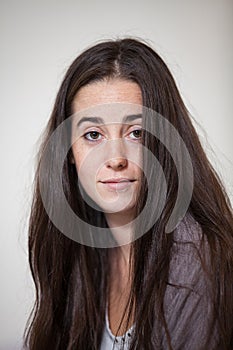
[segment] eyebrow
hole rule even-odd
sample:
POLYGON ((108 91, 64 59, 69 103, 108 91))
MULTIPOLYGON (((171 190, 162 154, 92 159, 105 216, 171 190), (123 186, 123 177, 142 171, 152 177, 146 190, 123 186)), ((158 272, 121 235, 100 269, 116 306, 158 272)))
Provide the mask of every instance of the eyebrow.
MULTIPOLYGON (((104 120, 100 117, 84 117, 83 116, 77 124, 77 128, 78 127, 83 123, 87 122, 91 122, 97 124, 105 124, 104 120)), ((132 115, 128 115, 124 117, 122 122, 125 123, 131 122, 137 119, 142 119, 142 114, 134 114, 132 115)))

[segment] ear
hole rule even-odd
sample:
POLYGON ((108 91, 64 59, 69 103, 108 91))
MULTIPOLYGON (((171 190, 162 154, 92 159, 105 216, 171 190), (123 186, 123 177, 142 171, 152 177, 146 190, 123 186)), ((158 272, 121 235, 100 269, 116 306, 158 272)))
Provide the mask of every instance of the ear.
POLYGON ((75 162, 72 154, 70 161, 71 164, 75 164, 75 162))
POLYGON ((75 162, 72 150, 70 150, 69 149, 68 158, 69 163, 74 164, 75 164, 75 162))

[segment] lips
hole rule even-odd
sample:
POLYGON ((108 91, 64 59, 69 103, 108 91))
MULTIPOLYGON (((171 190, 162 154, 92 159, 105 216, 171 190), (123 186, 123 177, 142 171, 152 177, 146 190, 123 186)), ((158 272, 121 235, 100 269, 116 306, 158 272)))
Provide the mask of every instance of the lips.
POLYGON ((121 178, 111 178, 113 179, 108 179, 100 182, 110 190, 118 191, 121 190, 125 190, 131 186, 136 180, 135 179, 121 178))
POLYGON ((136 181, 135 179, 121 178, 111 178, 113 179, 108 179, 100 182, 105 183, 113 183, 128 182, 132 182, 136 181))

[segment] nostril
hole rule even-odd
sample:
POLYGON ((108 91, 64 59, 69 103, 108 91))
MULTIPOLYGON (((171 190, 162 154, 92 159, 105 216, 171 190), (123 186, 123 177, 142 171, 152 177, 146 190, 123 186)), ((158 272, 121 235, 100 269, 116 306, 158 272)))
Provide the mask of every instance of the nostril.
POLYGON ((125 158, 114 158, 116 159, 112 159, 106 162, 108 163, 106 164, 108 168, 120 169, 126 167, 127 165, 127 159, 125 158))

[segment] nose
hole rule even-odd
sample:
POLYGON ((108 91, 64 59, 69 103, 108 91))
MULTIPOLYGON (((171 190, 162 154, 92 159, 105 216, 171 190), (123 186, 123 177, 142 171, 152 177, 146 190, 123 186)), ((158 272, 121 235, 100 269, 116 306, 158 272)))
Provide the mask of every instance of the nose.
POLYGON ((108 163, 106 164, 107 168, 111 168, 116 171, 119 170, 124 169, 127 165, 128 162, 126 158, 122 157, 117 157, 119 158, 112 158, 106 162, 108 163))
POLYGON ((123 143, 121 139, 116 139, 118 140, 113 140, 108 143, 108 159, 106 162, 106 166, 107 168, 111 168, 114 170, 120 170, 125 168, 126 166, 127 168, 128 161, 126 155, 125 157, 125 152, 124 141, 123 143))

